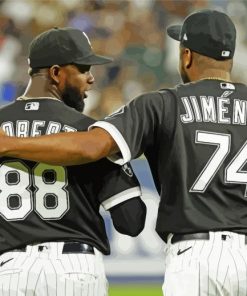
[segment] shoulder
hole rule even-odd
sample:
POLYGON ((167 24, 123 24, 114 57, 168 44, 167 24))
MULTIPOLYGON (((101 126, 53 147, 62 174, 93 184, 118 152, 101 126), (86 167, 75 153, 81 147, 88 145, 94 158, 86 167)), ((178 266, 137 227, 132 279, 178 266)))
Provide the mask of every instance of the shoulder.
POLYGON ((147 101, 157 99, 161 99, 161 95, 160 91, 153 91, 151 92, 147 92, 140 95, 134 98, 134 100, 145 100, 147 101))
MULTIPOLYGON (((162 104, 162 103, 164 99, 162 92, 158 91, 154 91, 150 92, 144 93, 134 98, 130 103, 130 105, 133 104, 139 106, 149 106, 162 104)), ((169 95, 168 93, 167 95, 169 95)))
POLYGON ((17 101, 13 101, 15 102, 12 102, 6 105, 0 107, 0 112, 4 112, 10 110, 17 105, 17 101))
POLYGON ((61 106, 63 114, 66 112, 68 116, 69 116, 75 120, 73 121, 78 121, 83 122, 89 126, 96 122, 96 120, 76 110, 75 109, 68 106, 64 104, 59 105, 61 106))

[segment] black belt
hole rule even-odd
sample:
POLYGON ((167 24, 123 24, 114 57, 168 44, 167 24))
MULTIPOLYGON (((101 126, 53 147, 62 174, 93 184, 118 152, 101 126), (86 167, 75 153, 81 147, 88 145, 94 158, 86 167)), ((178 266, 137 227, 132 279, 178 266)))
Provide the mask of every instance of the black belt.
MULTIPOLYGON (((183 241, 190 240, 209 240, 210 236, 209 237, 209 233, 194 233, 192 234, 174 234, 171 240, 171 242, 172 244, 183 241)), ((222 233, 221 238, 222 240, 226 240, 228 236, 229 235, 223 234, 222 233)), ((247 235, 243 234, 241 235, 245 235, 245 244, 247 244, 247 235)))
MULTIPOLYGON (((62 252, 64 254, 72 253, 85 254, 95 254, 93 246, 89 245, 85 243, 77 242, 65 242, 63 247, 62 252)), ((10 252, 14 251, 17 252, 26 252, 26 247, 21 248, 8 251, 10 252)), ((46 244, 38 246, 38 251, 42 252, 43 250, 47 248, 46 244)))
POLYGON ((94 248, 90 245, 84 243, 76 242, 65 242, 63 248, 62 252, 63 254, 70 253, 75 253, 90 254, 94 254, 94 248))

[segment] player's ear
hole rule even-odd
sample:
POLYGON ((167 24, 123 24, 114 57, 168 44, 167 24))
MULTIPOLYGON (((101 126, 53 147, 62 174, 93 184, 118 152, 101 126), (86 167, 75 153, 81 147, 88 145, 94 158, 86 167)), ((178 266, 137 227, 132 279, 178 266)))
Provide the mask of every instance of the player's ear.
POLYGON ((188 70, 191 67, 193 58, 192 51, 188 48, 184 48, 184 65, 188 70))
POLYGON ((53 81, 57 84, 58 84, 60 79, 59 75, 61 67, 58 65, 52 65, 54 66, 50 67, 48 71, 49 71, 49 75, 53 81))

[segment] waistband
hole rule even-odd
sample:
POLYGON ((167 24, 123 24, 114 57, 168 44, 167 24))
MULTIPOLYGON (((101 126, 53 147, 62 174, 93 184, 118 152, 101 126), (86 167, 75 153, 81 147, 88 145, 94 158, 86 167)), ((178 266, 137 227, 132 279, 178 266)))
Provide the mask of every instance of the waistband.
MULTIPOLYGON (((88 244, 80 242, 64 242, 62 247, 61 252, 63 254, 95 254, 94 247, 88 244)), ((29 246, 27 246, 20 248, 8 251, 6 252, 26 252, 29 247, 36 248, 38 252, 42 252, 49 249, 51 244, 55 244, 53 243, 51 243, 47 242, 49 243, 45 243, 29 246)), ((60 245, 62 243, 55 243, 60 245)))
MULTIPOLYGON (((209 240, 210 238, 210 234, 208 231, 207 233, 203 232, 203 233, 183 234, 173 234, 171 240, 170 239, 171 244, 177 243, 182 241, 193 240, 209 240)), ((231 235, 226 233, 228 232, 219 232, 221 241, 222 240, 227 240, 227 238, 231 235)), ((235 235, 245 236, 244 237, 245 244, 247 244, 247 235, 243 234, 242 234, 231 232, 235 235)))

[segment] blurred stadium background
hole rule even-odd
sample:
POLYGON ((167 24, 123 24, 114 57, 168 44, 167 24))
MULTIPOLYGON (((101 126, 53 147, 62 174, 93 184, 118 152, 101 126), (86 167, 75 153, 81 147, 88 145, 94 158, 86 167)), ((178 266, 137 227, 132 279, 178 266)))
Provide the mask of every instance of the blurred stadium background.
MULTIPOLYGON (((180 22, 186 15, 195 10, 205 8, 217 9, 226 12, 233 20, 237 29, 237 45, 233 73, 234 81, 247 83, 247 61, 246 57, 247 49, 247 0, 96 0, 0 0, 0 106, 9 103, 22 93, 28 83, 27 64, 28 45, 34 36, 54 26, 70 26, 78 28, 87 33, 96 52, 113 57, 115 62, 106 66, 95 66, 92 71, 96 79, 93 90, 88 93, 85 113, 96 119, 102 118, 130 100, 137 95, 143 92, 171 86, 179 82, 180 78, 177 71, 177 43, 166 37, 165 27, 170 24, 180 22)), ((112 254, 105 259, 106 269, 111 288, 110 295, 115 296, 127 295, 129 296, 148 295, 152 296, 161 295, 161 287, 163 279, 163 264, 162 243, 154 232, 156 215, 159 200, 151 179, 150 174, 146 173, 148 168, 144 158, 132 162, 142 185, 144 199, 148 207, 148 218, 144 232, 137 238, 131 239, 115 232, 111 225, 109 216, 103 212, 112 248, 112 254)))

